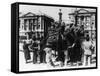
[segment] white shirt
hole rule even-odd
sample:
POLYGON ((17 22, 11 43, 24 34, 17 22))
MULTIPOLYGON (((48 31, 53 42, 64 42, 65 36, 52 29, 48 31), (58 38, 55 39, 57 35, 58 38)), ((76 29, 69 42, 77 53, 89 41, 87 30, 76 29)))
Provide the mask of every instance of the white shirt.
POLYGON ((91 45, 92 45, 91 41, 85 41, 82 43, 82 47, 84 51, 85 56, 86 55, 91 55, 92 53, 90 49, 91 45))

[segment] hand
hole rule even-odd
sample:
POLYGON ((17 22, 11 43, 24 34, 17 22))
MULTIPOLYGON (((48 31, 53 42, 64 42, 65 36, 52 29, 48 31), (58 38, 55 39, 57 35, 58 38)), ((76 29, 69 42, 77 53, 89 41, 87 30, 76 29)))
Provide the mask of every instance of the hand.
POLYGON ((70 48, 72 48, 72 46, 67 47, 70 48))
POLYGON ((72 43, 74 44, 70 47, 74 47, 75 43, 72 43))

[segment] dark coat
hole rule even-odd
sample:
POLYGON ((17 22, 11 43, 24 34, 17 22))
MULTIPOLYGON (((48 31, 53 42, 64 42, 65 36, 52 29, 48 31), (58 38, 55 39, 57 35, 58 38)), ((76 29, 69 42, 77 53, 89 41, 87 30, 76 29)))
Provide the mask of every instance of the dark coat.
POLYGON ((23 46, 25 59, 27 60, 31 59, 29 48, 28 49, 29 44, 24 44, 23 46))
POLYGON ((72 62, 74 62, 81 61, 82 53, 80 40, 77 39, 75 42, 75 44, 71 51, 70 57, 72 58, 70 58, 72 62))

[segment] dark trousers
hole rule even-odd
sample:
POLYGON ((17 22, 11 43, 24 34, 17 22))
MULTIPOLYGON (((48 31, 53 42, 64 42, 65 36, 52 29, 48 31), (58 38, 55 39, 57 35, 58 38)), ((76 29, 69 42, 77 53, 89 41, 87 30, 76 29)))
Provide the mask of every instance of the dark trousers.
POLYGON ((31 58, 29 50, 24 50, 24 54, 26 62, 28 62, 26 61, 31 59, 31 58))
POLYGON ((64 64, 65 58, 64 52, 58 52, 58 58, 55 60, 60 61, 62 61, 64 64))
POLYGON ((40 63, 45 63, 46 61, 46 55, 45 51, 40 51, 40 63))
POLYGON ((33 54, 33 64, 37 63, 37 58, 38 54, 37 56, 37 51, 34 51, 33 54))

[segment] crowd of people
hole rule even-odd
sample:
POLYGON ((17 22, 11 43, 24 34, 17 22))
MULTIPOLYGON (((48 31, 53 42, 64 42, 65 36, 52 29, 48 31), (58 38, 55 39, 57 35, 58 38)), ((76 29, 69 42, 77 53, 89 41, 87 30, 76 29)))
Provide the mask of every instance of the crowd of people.
POLYGON ((53 66, 53 67, 58 66, 62 66, 66 65, 64 66, 71 65, 71 66, 78 65, 91 65, 93 62, 92 63, 93 57, 96 61, 96 48, 95 39, 90 38, 87 34, 87 37, 84 37, 84 31, 82 26, 80 27, 78 27, 73 24, 70 25, 69 28, 65 29, 65 25, 63 24, 59 24, 55 23, 57 24, 52 24, 54 25, 49 28, 53 29, 51 28, 55 29, 59 29, 57 33, 52 41, 50 41, 50 36, 45 37, 46 39, 39 40, 41 41, 35 39, 35 36, 32 36, 32 38, 30 42, 31 43, 26 43, 24 40, 23 50, 26 62, 27 64, 29 59, 30 60, 31 59, 31 55, 30 52, 32 52, 33 56, 32 60, 33 64, 39 64, 43 63, 53 66))

